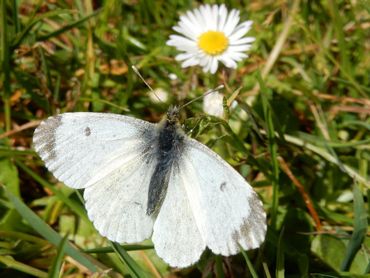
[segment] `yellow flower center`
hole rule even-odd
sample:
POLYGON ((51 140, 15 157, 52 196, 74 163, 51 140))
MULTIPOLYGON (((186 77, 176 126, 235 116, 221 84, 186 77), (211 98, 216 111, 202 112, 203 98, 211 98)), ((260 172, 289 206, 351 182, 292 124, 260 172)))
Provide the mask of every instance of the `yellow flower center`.
POLYGON ((217 31, 207 31, 199 36, 198 41, 198 45, 206 54, 214 56, 222 53, 227 49, 228 45, 228 39, 223 32, 217 31))

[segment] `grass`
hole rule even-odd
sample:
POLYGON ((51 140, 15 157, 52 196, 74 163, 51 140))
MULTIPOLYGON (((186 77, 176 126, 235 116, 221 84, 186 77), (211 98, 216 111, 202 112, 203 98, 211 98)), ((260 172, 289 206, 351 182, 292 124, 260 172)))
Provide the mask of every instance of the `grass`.
POLYGON ((250 34, 256 37, 249 58, 239 64, 237 70, 220 69, 216 75, 204 74, 200 68, 182 69, 174 59, 176 52, 165 44, 181 11, 196 7, 199 3, 188 1, 94 1, 88 0, 66 1, 10 1, 0 1, 0 226, 0 277, 48 277, 90 275, 96 271, 106 277, 167 277, 171 275, 178 277, 366 277, 370 275, 370 241, 368 228, 370 187, 369 174, 370 148, 370 100, 369 57, 370 11, 364 1, 226 1, 229 7, 240 9, 243 20, 250 19, 255 22, 250 34), (72 190, 54 179, 32 149, 31 143, 33 131, 43 118, 63 112, 84 111, 121 113, 154 122, 159 121, 170 104, 184 103, 219 85, 224 84, 226 120, 207 116, 202 110, 201 99, 186 107, 183 112, 183 122, 189 134, 211 147, 238 170, 251 183, 262 199, 268 216, 268 230, 265 243, 258 249, 227 258, 205 253, 199 263, 185 270, 172 269, 157 257, 149 240, 136 245, 119 245, 99 236, 87 218, 80 192, 72 190), (150 86, 168 91, 169 100, 165 103, 152 101, 144 84, 130 68, 135 64, 150 86), (234 99, 238 106, 228 109, 234 99), (174 74, 177 79, 170 79, 169 74, 174 74))

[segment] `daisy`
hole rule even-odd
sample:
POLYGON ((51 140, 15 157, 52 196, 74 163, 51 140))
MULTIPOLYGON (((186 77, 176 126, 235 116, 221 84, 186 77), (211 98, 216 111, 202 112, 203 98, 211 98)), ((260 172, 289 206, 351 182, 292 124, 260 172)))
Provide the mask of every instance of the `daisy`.
POLYGON ((245 37, 246 33, 251 29, 252 21, 247 21, 240 23, 239 11, 234 9, 229 12, 223 4, 221 5, 203 5, 196 9, 187 12, 181 16, 178 25, 172 28, 180 35, 171 35, 166 44, 176 47, 180 51, 185 52, 176 56, 176 60, 183 62, 181 67, 186 67, 198 65, 202 67, 204 72, 216 73, 218 67, 218 63, 221 62, 227 67, 232 68, 236 68, 237 62, 248 56, 244 53, 251 48, 251 44, 255 39, 252 37, 245 37))

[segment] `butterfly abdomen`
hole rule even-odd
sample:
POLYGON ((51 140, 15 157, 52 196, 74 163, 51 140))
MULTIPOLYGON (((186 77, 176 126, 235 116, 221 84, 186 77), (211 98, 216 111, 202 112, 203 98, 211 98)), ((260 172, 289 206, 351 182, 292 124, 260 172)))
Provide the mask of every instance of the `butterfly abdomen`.
POLYGON ((157 145, 155 154, 157 162, 155 169, 150 181, 148 194, 147 215, 150 215, 157 211, 161 205, 166 194, 169 181, 169 178, 173 163, 180 158, 183 147, 184 136, 175 122, 171 122, 166 119, 159 127, 156 142, 157 145))

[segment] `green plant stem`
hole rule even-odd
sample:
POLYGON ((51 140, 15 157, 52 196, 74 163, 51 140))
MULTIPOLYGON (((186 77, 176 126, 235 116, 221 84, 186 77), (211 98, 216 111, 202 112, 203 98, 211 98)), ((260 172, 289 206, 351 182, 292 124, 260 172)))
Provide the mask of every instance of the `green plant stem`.
POLYGON ((8 30, 8 25, 6 17, 7 14, 6 9, 6 1, 0 1, 0 32, 1 36, 0 41, 0 52, 1 58, 0 56, 1 66, 0 64, 1 72, 1 78, 3 82, 3 99, 4 107, 5 127, 5 131, 11 130, 11 114, 10 97, 11 93, 10 82, 10 60, 8 30))

